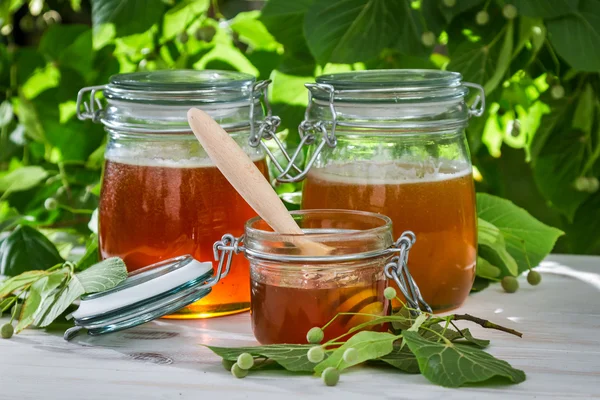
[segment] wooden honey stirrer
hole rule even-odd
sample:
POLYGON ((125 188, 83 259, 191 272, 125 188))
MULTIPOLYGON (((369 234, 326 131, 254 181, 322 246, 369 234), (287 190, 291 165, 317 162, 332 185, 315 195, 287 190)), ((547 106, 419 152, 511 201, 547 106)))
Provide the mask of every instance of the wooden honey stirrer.
MULTIPOLYGON (((304 235, 304 233, 291 216, 279 197, 270 184, 246 153, 220 125, 204 112, 193 107, 187 114, 189 124, 193 132, 210 158, 230 183, 236 190, 264 221, 276 232, 281 234, 304 235)), ((330 254, 334 248, 303 238, 288 239, 304 253, 317 256, 330 254)))

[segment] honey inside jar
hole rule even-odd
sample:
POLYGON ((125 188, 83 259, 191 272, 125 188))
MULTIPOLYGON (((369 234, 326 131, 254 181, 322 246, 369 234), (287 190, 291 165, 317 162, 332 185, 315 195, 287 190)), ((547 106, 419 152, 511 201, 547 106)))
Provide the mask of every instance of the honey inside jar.
MULTIPOLYGON (((281 235, 272 231, 260 218, 251 219, 246 225, 244 244, 250 264, 252 326, 256 339, 263 344, 288 343, 307 343, 306 334, 313 327, 322 327, 340 313, 350 313, 362 315, 339 315, 324 331, 326 340, 337 338, 347 333, 350 328, 387 314, 388 303, 383 293, 386 286, 385 267, 394 255, 389 249, 393 244, 391 221, 386 217, 375 214, 342 210, 304 210, 291 213, 310 240, 325 244, 334 250, 326 256, 307 254, 292 245, 294 235, 281 235)), ((380 330, 386 328, 380 324, 364 328, 370 330, 380 330)))
POLYGON ((475 276, 477 238, 474 188, 470 168, 466 165, 461 169, 447 167, 434 170, 414 165, 365 163, 361 165, 356 164, 332 165, 311 170, 304 184, 303 195, 303 207, 319 209, 326 208, 338 208, 376 212, 389 216, 393 220, 394 236, 398 237, 404 230, 412 230, 416 235, 417 240, 410 252, 409 268, 424 298, 434 310, 440 311, 454 308, 461 304, 468 295, 475 276))
MULTIPOLYGON (((213 242, 226 233, 241 235, 243 223, 257 215, 214 165, 156 160, 146 160, 135 165, 131 159, 112 159, 109 152, 105 168, 99 212, 99 228, 100 250, 103 258, 118 256, 124 260, 130 272, 151 264, 174 257, 189 254, 198 260, 213 261, 213 242)), ((250 298, 248 262, 242 258, 235 257, 230 274, 214 287, 210 296, 186 307, 170 318, 193 318, 224 315, 249 309, 250 298)), ((266 176, 267 170, 265 159, 254 161, 260 171, 266 176)))

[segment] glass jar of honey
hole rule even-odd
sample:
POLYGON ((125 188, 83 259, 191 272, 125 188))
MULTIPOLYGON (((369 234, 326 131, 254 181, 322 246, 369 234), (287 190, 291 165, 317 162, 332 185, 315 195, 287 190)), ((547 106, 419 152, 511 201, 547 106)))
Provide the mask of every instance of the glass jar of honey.
POLYGON ((372 70, 319 76, 314 84, 306 84, 309 91, 309 103, 305 119, 300 126, 303 144, 311 145, 306 169, 302 172, 291 162, 279 177, 280 181, 293 181, 304 177, 302 207, 308 209, 338 208, 376 212, 389 216, 394 224, 394 235, 411 228, 418 240, 411 252, 410 270, 425 300, 436 311, 450 310, 461 305, 470 291, 475 275, 477 240, 477 222, 471 162, 464 131, 470 117, 482 115, 484 104, 483 89, 478 85, 463 82, 460 73, 434 70, 372 70), (471 107, 467 106, 465 99, 470 86, 481 91, 471 107))
MULTIPOLYGON (((108 85, 82 89, 78 98, 78 116, 82 119, 89 118, 102 123, 109 136, 105 154, 105 162, 99 206, 99 244, 102 258, 117 256, 123 258, 129 271, 178 256, 189 254, 199 261, 213 260, 213 243, 225 233, 242 234, 244 222, 256 215, 210 160, 189 128, 186 114, 190 107, 200 108, 218 122, 241 146, 266 176, 268 172, 263 151, 255 139, 265 120, 260 98, 268 83, 255 81, 251 75, 228 71, 200 71, 183 70, 133 73, 112 76, 108 85), (103 93, 106 104, 101 103, 96 97, 99 92, 103 93), (90 102, 83 101, 89 91, 90 102)), ((175 318, 197 318, 224 315, 250 309, 249 271, 247 260, 236 258, 231 274, 214 286, 211 296, 193 304, 168 317, 175 318)), ((265 119, 272 124, 279 121, 269 113, 265 119)))
MULTIPOLYGON (((392 222, 388 217, 368 212, 341 210, 303 210, 290 212, 292 216, 305 233, 302 239, 326 245, 332 250, 327 254, 313 254, 304 248, 294 245, 300 235, 289 235, 273 232, 266 222, 257 216, 245 224, 245 234, 239 241, 230 239, 228 250, 232 252, 242 252, 250 262, 251 300, 251 319, 255 337, 261 344, 286 343, 306 343, 306 333, 314 326, 322 327, 339 313, 357 313, 361 315, 341 315, 325 328, 325 341, 345 334, 349 329, 376 317, 386 315, 388 304, 383 293, 388 284, 387 278, 399 279, 402 290, 411 301, 410 306, 428 310, 410 276, 402 266, 408 257, 408 252, 413 242, 412 233, 406 231, 396 243, 392 233, 392 222)), ((367 329, 385 329, 384 325, 375 325, 367 329)))

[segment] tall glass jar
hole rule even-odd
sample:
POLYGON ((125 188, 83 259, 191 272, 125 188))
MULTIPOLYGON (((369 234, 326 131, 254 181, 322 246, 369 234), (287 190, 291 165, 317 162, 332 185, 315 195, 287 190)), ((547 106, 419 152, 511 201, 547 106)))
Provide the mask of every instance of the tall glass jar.
MULTIPOLYGON (((471 115, 479 116, 483 111, 483 97, 479 97, 470 109, 465 101, 469 86, 482 87, 463 82, 459 73, 431 70, 372 70, 319 76, 314 84, 308 85, 310 102, 306 117, 300 128, 304 143, 312 143, 303 191, 302 208, 335 208, 376 212, 391 217, 395 236, 410 228, 418 238, 411 252, 409 268, 426 302, 436 311, 450 310, 461 305, 470 291, 475 275, 477 240, 477 223, 472 168, 464 130, 471 115)), ((280 178, 284 181, 297 179, 289 168, 280 178)))
MULTIPOLYGON (((199 71, 183 70, 133 73, 112 76, 109 85, 83 89, 78 97, 78 111, 81 119, 90 118, 103 124, 109 136, 106 152, 99 208, 99 235, 100 253, 103 258, 114 256, 122 257, 130 271, 177 256, 188 254, 201 261, 213 261, 213 243, 225 233, 242 234, 244 222, 256 215, 209 159, 188 126, 186 114, 190 107, 197 107, 206 112, 232 135, 266 176, 267 169, 262 148, 249 144, 264 113, 259 100, 266 83, 257 83, 251 75, 228 71, 199 71), (102 90, 107 103, 104 107, 95 97, 102 90), (90 103, 82 103, 86 92, 90 92, 90 103)), ((243 258, 237 258, 230 274, 216 285, 211 295, 169 317, 176 318, 199 318, 230 314, 250 309, 249 265, 243 258)))

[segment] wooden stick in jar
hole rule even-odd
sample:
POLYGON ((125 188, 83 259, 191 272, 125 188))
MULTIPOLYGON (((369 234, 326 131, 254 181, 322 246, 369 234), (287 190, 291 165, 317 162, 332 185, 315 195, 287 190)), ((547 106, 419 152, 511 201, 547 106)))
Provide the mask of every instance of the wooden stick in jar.
MULTIPOLYGON (((283 234, 304 235, 303 231, 296 223, 270 184, 246 153, 220 125, 204 112, 195 108, 188 110, 188 122, 193 132, 210 158, 234 188, 257 213, 276 232, 283 234)), ((293 239, 293 244, 302 249, 304 253, 317 256, 329 254, 333 250, 331 247, 302 238, 293 239)))

